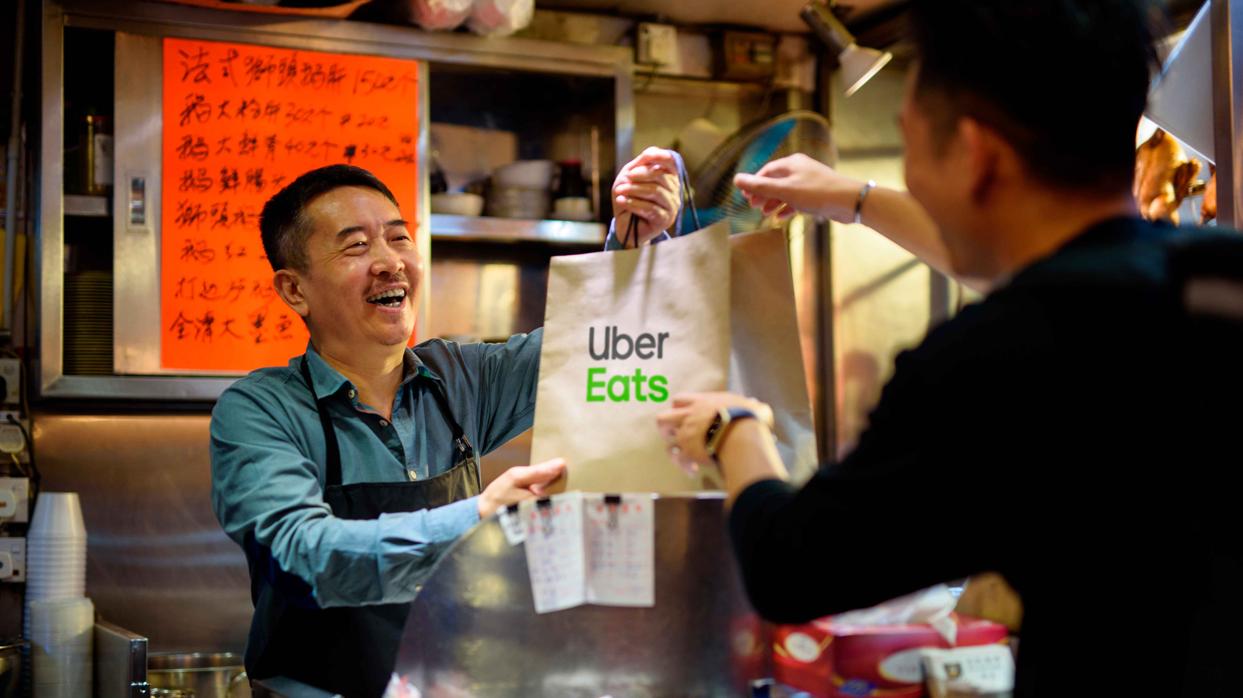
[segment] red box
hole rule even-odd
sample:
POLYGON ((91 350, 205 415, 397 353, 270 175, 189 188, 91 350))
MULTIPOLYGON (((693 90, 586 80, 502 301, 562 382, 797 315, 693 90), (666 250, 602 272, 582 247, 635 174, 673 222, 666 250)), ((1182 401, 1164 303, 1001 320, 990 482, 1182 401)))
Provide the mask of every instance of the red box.
MULTIPOLYGON (((864 627, 837 625, 831 617, 796 626, 778 626, 774 633, 773 649, 774 677, 779 682, 821 698, 919 698, 924 695, 924 681, 919 649, 928 647, 945 648, 951 647, 937 631, 925 624, 864 627)), ((957 646, 970 646, 1006 642, 1008 633, 1005 627, 992 622, 954 614, 957 627, 957 646)))

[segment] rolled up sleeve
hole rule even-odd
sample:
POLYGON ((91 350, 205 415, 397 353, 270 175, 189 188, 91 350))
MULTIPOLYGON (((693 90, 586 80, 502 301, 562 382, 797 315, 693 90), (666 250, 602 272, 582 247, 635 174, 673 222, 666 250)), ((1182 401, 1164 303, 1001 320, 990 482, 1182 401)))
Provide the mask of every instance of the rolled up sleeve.
POLYGON ((280 570, 306 582, 321 607, 361 605, 409 601, 438 558, 449 544, 479 521, 475 497, 434 509, 384 515, 370 520, 348 520, 335 517, 323 498, 320 466, 308 456, 310 438, 320 438, 317 418, 314 433, 273 396, 235 386, 223 394, 214 409, 211 424, 212 498, 214 511, 228 536, 245 547, 248 538, 267 551, 280 570))

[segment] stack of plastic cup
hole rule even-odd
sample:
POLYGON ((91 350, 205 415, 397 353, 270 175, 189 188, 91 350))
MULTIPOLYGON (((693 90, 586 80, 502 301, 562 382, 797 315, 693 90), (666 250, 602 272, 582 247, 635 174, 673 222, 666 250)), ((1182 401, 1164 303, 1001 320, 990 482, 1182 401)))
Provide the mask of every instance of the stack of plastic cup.
POLYGON ((33 601, 28 606, 33 675, 33 698, 79 698, 92 695, 93 683, 93 658, 94 610, 92 602, 86 598, 33 601))
POLYGON ((80 598, 84 596, 87 540, 78 493, 43 492, 38 496, 28 534, 26 599, 28 603, 34 601, 80 598))
POLYGON ((91 694, 91 639, 93 635, 93 608, 90 601, 84 597, 87 539, 78 493, 43 492, 38 497, 28 531, 27 544, 27 562, 26 612, 23 625, 24 634, 31 642, 33 658, 32 667, 35 698, 57 698, 61 696, 87 696, 91 694))

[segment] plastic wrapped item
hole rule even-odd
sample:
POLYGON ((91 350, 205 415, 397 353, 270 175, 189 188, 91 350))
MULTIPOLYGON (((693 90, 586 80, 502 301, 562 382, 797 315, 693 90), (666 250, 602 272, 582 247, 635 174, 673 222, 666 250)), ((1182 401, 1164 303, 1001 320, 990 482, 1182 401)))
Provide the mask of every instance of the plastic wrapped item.
POLYGON ((474 7, 466 26, 475 33, 486 36, 508 36, 528 26, 532 20, 535 0, 475 0, 474 7))
POLYGON ((423 29, 435 31, 456 29, 470 16, 475 0, 411 0, 413 20, 423 29))
MULTIPOLYGON (((944 649, 1004 644, 1009 634, 1003 625, 953 613, 955 601, 945 585, 933 587, 868 608, 849 612, 800 625, 777 627, 774 633, 774 676, 781 683, 807 692, 815 698, 920 698, 924 695, 924 667, 922 651, 928 648, 944 649)), ((980 656, 970 655, 974 663, 980 656)))
POLYGON ((840 614, 833 618, 835 624, 843 627, 856 626, 890 626, 914 624, 926 624, 936 630, 951 645, 956 643, 957 626, 950 614, 954 610, 956 601, 946 585, 939 584, 932 587, 879 604, 873 607, 840 614))

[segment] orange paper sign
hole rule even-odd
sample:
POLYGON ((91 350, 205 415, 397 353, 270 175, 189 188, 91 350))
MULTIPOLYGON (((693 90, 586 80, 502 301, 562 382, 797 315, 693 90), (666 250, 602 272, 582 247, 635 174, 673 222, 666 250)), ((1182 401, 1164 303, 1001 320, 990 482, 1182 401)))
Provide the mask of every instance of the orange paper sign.
POLYGON ((329 164, 350 163, 370 170, 392 189, 406 218, 414 221, 417 188, 418 68, 417 61, 171 38, 164 40, 162 243, 161 294, 162 368, 243 372, 263 366, 283 365, 306 348, 307 334, 301 319, 279 299, 272 286, 273 272, 263 251, 258 225, 259 214, 265 201, 303 172, 329 164))

